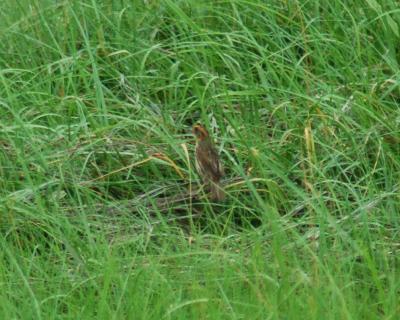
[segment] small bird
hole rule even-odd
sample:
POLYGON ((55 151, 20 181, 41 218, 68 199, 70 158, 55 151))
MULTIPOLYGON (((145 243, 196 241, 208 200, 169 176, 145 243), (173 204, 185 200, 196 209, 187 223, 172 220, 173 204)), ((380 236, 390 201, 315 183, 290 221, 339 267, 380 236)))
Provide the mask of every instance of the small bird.
POLYGON ((197 170, 203 181, 209 188, 211 192, 211 196, 212 200, 220 201, 224 200, 225 196, 225 192, 220 185, 220 180, 224 174, 224 172, 220 162, 218 153, 214 146, 209 134, 207 130, 202 125, 196 124, 193 128, 193 133, 196 138, 195 157, 197 170))

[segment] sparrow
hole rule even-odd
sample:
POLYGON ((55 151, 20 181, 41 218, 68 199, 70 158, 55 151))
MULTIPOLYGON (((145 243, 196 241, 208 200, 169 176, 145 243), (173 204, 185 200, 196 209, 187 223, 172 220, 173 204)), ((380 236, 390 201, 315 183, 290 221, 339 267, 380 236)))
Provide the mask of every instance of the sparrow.
POLYGON ((208 132, 203 125, 196 124, 193 128, 193 133, 196 139, 195 155, 196 163, 196 168, 204 183, 210 190, 212 200, 221 201, 225 199, 225 193, 223 189, 220 185, 220 180, 224 174, 224 171, 221 164, 217 150, 216 150, 208 132))

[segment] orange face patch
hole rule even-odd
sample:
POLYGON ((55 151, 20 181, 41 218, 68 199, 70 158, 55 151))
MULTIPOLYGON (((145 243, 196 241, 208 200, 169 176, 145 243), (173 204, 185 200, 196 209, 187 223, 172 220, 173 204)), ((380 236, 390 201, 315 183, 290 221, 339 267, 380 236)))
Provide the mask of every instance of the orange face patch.
POLYGON ((193 128, 193 133, 196 137, 196 138, 200 140, 204 140, 208 135, 208 133, 206 129, 202 126, 200 125, 195 125, 193 128))

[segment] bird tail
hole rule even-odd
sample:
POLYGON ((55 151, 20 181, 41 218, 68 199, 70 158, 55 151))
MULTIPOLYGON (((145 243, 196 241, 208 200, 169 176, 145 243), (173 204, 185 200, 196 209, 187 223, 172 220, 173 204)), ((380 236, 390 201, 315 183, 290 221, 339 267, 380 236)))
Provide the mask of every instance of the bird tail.
POLYGON ((214 183, 216 182, 212 183, 211 184, 210 188, 212 199, 212 200, 219 201, 223 201, 225 198, 225 192, 221 185, 218 183, 214 183))

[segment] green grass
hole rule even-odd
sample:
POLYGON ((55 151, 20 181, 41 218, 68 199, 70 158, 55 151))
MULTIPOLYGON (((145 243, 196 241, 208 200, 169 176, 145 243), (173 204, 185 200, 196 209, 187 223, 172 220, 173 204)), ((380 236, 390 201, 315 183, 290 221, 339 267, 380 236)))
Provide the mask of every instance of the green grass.
POLYGON ((124 0, 104 1, 2 0, 0 10, 0 319, 398 319, 400 315, 400 222, 399 41, 400 10, 396 0, 226 1, 148 1, 124 0), (168 208, 159 204, 163 198, 176 196, 200 185, 193 163, 192 124, 202 121, 213 134, 225 165, 227 201, 216 205, 205 199, 172 203, 168 208), (160 152, 165 159, 151 157, 160 152))

